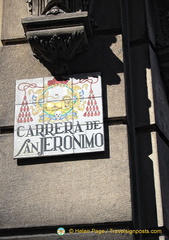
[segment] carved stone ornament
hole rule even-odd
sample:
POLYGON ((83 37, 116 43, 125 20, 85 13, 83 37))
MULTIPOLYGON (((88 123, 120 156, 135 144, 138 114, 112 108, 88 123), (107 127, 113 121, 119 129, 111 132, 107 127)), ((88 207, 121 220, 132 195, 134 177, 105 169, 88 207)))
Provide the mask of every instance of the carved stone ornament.
POLYGON ((26 0, 26 4, 27 2, 29 12, 32 13, 32 0, 26 0))
POLYGON ((42 14, 49 14, 51 13, 47 11, 51 11, 53 12, 50 14, 55 14, 55 10, 57 14, 57 11, 58 7, 61 11, 62 13, 62 10, 66 12, 70 12, 85 11, 89 11, 89 7, 91 3, 95 0, 26 0, 26 2, 28 6, 29 11, 31 15, 38 16, 42 14), (54 8, 53 11, 52 10, 52 8, 54 8))
POLYGON ((82 52, 86 50, 88 46, 88 38, 92 35, 91 30, 90 24, 88 16, 88 12, 77 12, 75 13, 65 13, 54 15, 45 15, 37 17, 31 17, 23 19, 22 18, 22 22, 26 36, 30 44, 35 57, 50 71, 53 76, 59 76, 71 73, 69 67, 69 63, 77 54, 82 52))

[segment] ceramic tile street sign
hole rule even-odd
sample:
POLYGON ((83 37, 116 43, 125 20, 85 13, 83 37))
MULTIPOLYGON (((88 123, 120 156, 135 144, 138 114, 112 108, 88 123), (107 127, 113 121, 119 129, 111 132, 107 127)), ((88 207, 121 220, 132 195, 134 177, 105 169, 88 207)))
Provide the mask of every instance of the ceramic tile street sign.
POLYGON ((53 77, 18 80, 16 82, 15 120, 14 143, 14 158, 24 158, 71 154, 78 153, 93 152, 104 151, 104 133, 103 120, 102 97, 101 76, 97 73, 90 74, 84 75, 83 74, 70 77, 67 80, 59 81, 53 77))

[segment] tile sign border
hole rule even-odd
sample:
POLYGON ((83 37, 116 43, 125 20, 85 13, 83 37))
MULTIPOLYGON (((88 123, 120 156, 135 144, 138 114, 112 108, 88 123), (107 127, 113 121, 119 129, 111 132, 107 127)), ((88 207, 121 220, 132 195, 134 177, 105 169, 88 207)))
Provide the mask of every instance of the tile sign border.
POLYGON ((89 73, 85 74, 75 75, 67 78, 63 81, 59 81, 53 77, 47 77, 17 80, 16 85, 15 114, 14 141, 14 158, 27 158, 36 157, 51 156, 92 152, 104 151, 104 130, 103 115, 102 92, 102 88, 101 77, 99 73, 89 73))

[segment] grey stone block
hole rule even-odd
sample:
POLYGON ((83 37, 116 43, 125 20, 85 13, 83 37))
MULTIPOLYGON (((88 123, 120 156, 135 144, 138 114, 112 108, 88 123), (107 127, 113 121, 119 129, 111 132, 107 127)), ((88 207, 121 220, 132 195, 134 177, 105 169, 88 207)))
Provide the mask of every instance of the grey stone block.
POLYGON ((131 211, 130 178, 129 171, 128 152, 127 135, 126 126, 121 125, 119 126, 109 126, 109 132, 106 133, 106 151, 102 153, 85 155, 77 155, 49 158, 45 160, 39 158, 37 162, 31 162, 29 158, 27 162, 13 160, 13 134, 0 135, 0 160, 1 158, 0 167, 1 171, 0 178, 1 187, 0 198, 0 229, 25 227, 66 225, 89 224, 109 222, 127 222, 132 220, 131 211))
POLYGON ((28 15, 28 11, 26 1, 20 0, 4 0, 3 3, 3 13, 2 20, 3 18, 2 25, 2 35, 1 37, 3 41, 8 40, 22 38, 25 38, 23 28, 21 22, 21 18, 27 17, 28 15))
POLYGON ((118 85, 107 85, 107 102, 108 114, 108 118, 119 117, 125 117, 126 115, 126 108, 125 91, 125 86, 124 75, 123 73, 119 73, 118 75, 120 79, 120 84, 118 85))
POLYGON ((121 62, 121 71, 117 71, 117 75, 119 78, 119 83, 117 84, 107 85, 107 93, 108 111, 108 117, 122 117, 126 116, 126 107, 125 88, 125 82, 122 64, 123 62, 123 52, 122 39, 122 35, 116 35, 116 42, 111 44, 110 48, 112 52, 121 62))

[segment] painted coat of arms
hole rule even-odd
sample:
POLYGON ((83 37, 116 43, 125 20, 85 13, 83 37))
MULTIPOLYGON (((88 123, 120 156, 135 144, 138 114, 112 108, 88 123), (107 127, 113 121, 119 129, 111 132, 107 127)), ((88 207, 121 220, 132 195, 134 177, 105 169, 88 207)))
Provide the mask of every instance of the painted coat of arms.
MULTIPOLYGON (((95 129, 102 129, 101 132, 103 132, 103 116, 102 105, 101 82, 101 77, 97 74, 92 74, 85 77, 82 75, 70 77, 67 80, 59 81, 53 77, 49 77, 32 79, 17 80, 16 85, 15 121, 15 136, 21 139, 26 141, 28 137, 31 143, 31 139, 40 137, 45 138, 49 135, 53 137, 60 135, 70 135, 73 137, 78 134, 78 132, 87 134, 87 130, 92 130, 96 125, 101 126, 95 129), (59 132, 58 128, 64 130, 59 132)), ((34 151, 28 147, 22 151, 26 153, 26 156, 32 155, 34 156, 39 155, 40 150, 37 150, 37 153, 33 153, 34 151)), ((70 150, 68 146, 66 153, 73 153, 76 151, 73 142, 70 150)), ((47 149, 47 155, 50 155, 47 149)), ((35 150, 38 148, 36 144, 35 150)), ((15 153, 14 155, 19 155, 15 153)))

